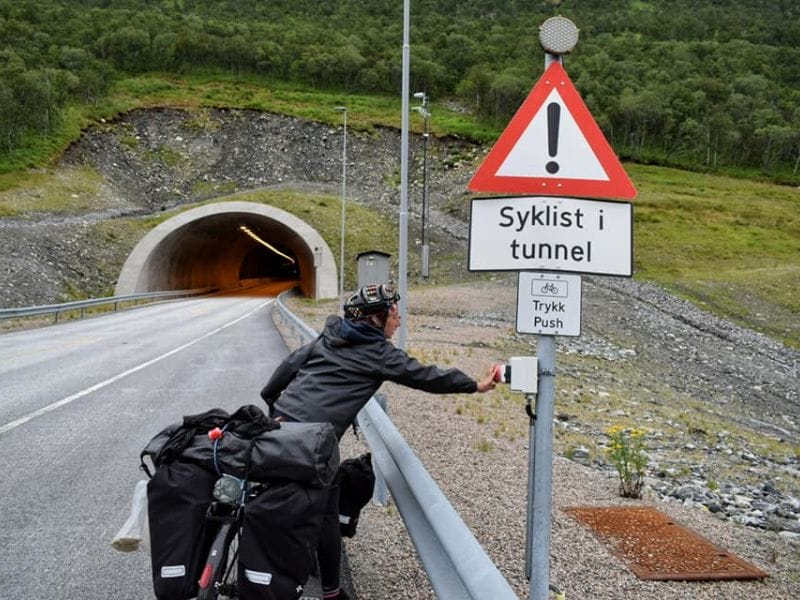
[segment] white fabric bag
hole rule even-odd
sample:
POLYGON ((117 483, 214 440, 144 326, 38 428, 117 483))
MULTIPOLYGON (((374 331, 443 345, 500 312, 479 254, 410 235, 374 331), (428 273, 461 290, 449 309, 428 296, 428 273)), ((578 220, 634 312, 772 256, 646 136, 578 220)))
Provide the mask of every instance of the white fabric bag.
POLYGON ((149 550, 150 543, 149 536, 149 527, 147 507, 147 480, 141 480, 135 485, 132 501, 130 515, 125 523, 112 540, 112 548, 122 552, 130 552, 139 549, 149 550))

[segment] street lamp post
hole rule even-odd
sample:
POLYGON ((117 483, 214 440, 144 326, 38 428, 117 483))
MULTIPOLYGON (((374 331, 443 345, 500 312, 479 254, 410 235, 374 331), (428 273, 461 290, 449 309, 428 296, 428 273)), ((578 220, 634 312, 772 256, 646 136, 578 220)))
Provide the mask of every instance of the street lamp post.
POLYGON ((408 137, 409 115, 410 77, 410 0, 403 0, 403 34, 402 57, 401 98, 401 150, 399 226, 398 252, 399 256, 398 267, 398 289, 400 297, 398 304, 401 319, 397 334, 397 347, 404 350, 406 346, 407 322, 407 289, 408 213, 408 137))
POLYGON ((428 104, 429 98, 425 92, 416 92, 413 97, 421 100, 421 105, 414 108, 423 118, 424 123, 423 136, 423 185, 421 215, 421 252, 422 276, 426 279, 429 275, 429 247, 427 239, 428 206, 427 195, 427 169, 428 171, 427 158, 429 137, 428 126, 428 120, 431 114, 428 109, 428 104))
POLYGON ((345 249, 346 215, 346 188, 347 166, 347 108, 343 106, 337 106, 334 110, 342 112, 343 116, 342 166, 341 201, 341 229, 340 252, 339 296, 341 300, 344 295, 344 271, 345 249))

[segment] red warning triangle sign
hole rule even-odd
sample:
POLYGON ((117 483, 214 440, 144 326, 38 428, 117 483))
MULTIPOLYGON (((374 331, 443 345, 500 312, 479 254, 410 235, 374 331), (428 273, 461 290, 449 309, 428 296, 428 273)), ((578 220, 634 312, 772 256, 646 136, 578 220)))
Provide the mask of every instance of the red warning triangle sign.
POLYGON ((555 61, 545 71, 478 169, 467 187, 472 191, 550 196, 576 196, 586 198, 608 198, 631 199, 636 197, 637 191, 561 64, 555 61))

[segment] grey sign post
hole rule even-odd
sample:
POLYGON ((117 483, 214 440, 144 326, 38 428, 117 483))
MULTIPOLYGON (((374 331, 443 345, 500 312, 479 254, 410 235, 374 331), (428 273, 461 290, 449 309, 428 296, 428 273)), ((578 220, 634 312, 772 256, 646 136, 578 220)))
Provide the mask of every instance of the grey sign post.
MULTIPOLYGON (((547 600, 549 591, 550 549, 550 520, 552 500, 552 427, 554 411, 555 381, 555 335, 539 335, 537 346, 538 383, 535 418, 531 418, 533 438, 528 445, 533 448, 529 468, 529 495, 528 504, 533 509, 528 531, 530 550, 530 595, 532 600, 547 600)), ((577 42, 578 29, 567 19, 555 21, 550 19, 540 27, 540 41, 546 52, 545 69, 554 61, 561 61, 561 54, 570 52, 577 42), (556 23, 551 29, 547 28, 548 23, 556 23)))
POLYGON ((538 336, 537 349, 538 385, 535 409, 535 417, 530 418, 529 463, 529 491, 528 506, 529 517, 527 539, 529 571, 526 573, 530 580, 530 591, 532 600, 547 600, 549 585, 550 540, 550 519, 552 500, 552 423, 554 411, 555 379, 555 336, 551 335, 538 336))
POLYGON ((526 576, 530 581, 532 598, 546 598, 548 591, 551 499, 552 495, 552 429, 555 388, 555 335, 580 336, 580 320, 582 281, 580 276, 549 273, 520 272, 518 282, 517 322, 515 327, 519 333, 538 333, 537 382, 537 395, 526 394, 526 407, 529 417, 529 453, 528 500, 526 530, 526 576))
POLYGON ((525 366, 511 367, 511 389, 525 392, 530 423, 526 557, 525 572, 530 581, 531 600, 546 600, 549 594, 550 524, 552 501, 552 433, 555 387, 555 335, 580 335, 581 278, 552 272, 583 273, 631 277, 633 268, 632 251, 632 205, 603 198, 634 199, 637 191, 562 67, 561 56, 572 51, 578 40, 578 28, 565 17, 551 17, 539 29, 539 40, 545 52, 545 72, 467 185, 471 191, 511 193, 517 197, 472 199, 468 267, 470 271, 519 271, 517 331, 537 334, 538 356, 534 365, 523 357, 516 357, 525 366), (515 385, 515 371, 537 375, 528 385, 515 385))

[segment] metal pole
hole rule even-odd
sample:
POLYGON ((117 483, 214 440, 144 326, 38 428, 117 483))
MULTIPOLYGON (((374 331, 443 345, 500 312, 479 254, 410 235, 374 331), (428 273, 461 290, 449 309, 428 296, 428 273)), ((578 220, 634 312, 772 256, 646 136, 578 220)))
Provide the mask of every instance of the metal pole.
POLYGON ((341 229, 340 254, 339 298, 343 300, 344 292, 344 275, 345 253, 346 214, 346 186, 347 164, 346 158, 347 140, 347 107, 337 107, 337 109, 343 113, 343 132, 342 155, 342 180, 341 203, 341 229))
POLYGON ((555 336, 549 335, 538 336, 538 380, 536 410, 536 417, 534 425, 534 445, 535 467, 533 471, 533 509, 531 537, 532 541, 532 550, 530 591, 532 600, 547 600, 549 587, 550 545, 550 527, 552 500, 552 428, 554 409, 555 371, 555 336))
POLYGON ((339 265, 339 297, 344 296, 344 245, 345 223, 346 214, 345 213, 345 208, 347 205, 347 111, 346 107, 342 113, 344 116, 344 135, 342 135, 342 246, 339 255, 341 261, 339 265))
MULTIPOLYGON (((541 335, 537 337, 538 357, 538 379, 536 399, 536 417, 532 424, 533 437, 529 447, 528 500, 529 522, 528 539, 530 590, 532 600, 547 600, 550 587, 550 521, 553 502, 553 418, 555 395, 556 353, 555 349, 556 339, 554 335, 541 335)), ((562 61, 559 56, 545 52, 544 59, 545 70, 555 61, 562 61)))
POLYGON ((320 246, 315 246, 313 252, 313 262, 315 282, 314 299, 318 300, 321 298, 320 287, 319 271, 321 264, 321 258, 322 254, 320 246))
POLYGON ((532 576, 532 548, 533 526, 534 483, 535 461, 535 394, 526 394, 526 407, 529 417, 528 471, 527 494, 526 533, 525 562, 525 576, 530 583, 532 576))
POLYGON ((423 95, 423 116, 424 120, 423 147, 423 184, 422 207, 422 230, 421 234, 422 250, 422 276, 426 279, 429 275, 429 252, 427 238, 428 206, 427 191, 427 182, 428 164, 427 160, 429 136, 428 127, 428 121, 429 113, 427 109, 428 99, 427 95, 423 95))
POLYGON ((401 134, 401 180, 399 226, 399 292, 400 296, 399 311, 401 320, 398 332, 397 346, 402 349, 406 347, 407 317, 407 280, 408 222, 408 150, 409 108, 409 90, 410 52, 409 34, 410 26, 410 0, 404 0, 403 9, 402 81, 401 134))

